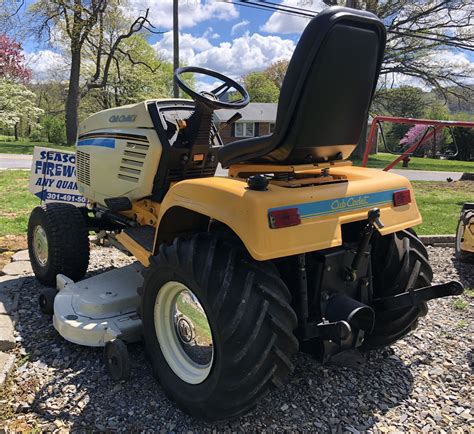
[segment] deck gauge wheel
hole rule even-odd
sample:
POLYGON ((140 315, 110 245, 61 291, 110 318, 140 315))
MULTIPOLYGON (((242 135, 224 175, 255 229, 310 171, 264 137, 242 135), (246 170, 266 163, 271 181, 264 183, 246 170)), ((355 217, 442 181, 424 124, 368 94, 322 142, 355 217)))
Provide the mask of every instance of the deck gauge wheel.
POLYGON ((104 351, 104 360, 109 376, 115 381, 124 381, 130 379, 130 360, 128 350, 126 344, 120 339, 113 339, 105 344, 104 351))
POLYGON ((54 288, 45 288, 40 294, 38 300, 39 306, 42 313, 49 315, 53 315, 54 311, 54 301, 58 291, 54 288))

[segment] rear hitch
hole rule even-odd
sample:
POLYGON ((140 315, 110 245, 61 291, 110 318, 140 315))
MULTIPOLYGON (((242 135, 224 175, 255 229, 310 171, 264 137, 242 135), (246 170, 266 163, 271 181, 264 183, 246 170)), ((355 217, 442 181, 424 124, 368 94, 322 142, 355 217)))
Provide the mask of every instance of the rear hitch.
POLYGON ((357 274, 359 266, 363 256, 365 255, 374 231, 376 226, 380 229, 384 227, 384 225, 380 219, 380 208, 372 208, 368 213, 368 221, 361 233, 361 238, 358 246, 357 251, 353 259, 351 266, 345 270, 345 280, 351 282, 355 281, 358 277, 357 274))
POLYGON ((461 295, 464 289, 460 282, 454 281, 449 281, 451 282, 415 289, 409 289, 407 292, 388 297, 374 299, 371 304, 376 311, 390 311, 423 305, 427 301, 443 297, 461 295))
POLYGON ((308 322, 304 325, 305 326, 300 328, 300 336, 302 340, 309 340, 314 338, 318 338, 325 341, 329 340, 338 343, 347 339, 352 335, 352 329, 348 322, 344 321, 338 321, 332 322, 324 321, 320 323, 308 322))

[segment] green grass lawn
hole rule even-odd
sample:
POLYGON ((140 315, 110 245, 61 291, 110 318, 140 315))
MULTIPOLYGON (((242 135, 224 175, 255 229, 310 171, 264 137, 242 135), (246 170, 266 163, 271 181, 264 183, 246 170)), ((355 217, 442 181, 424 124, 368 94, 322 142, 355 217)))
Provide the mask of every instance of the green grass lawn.
MULTIPOLYGON (((408 169, 415 170, 447 171, 454 172, 469 172, 474 173, 474 162, 470 162, 453 160, 444 160, 423 158, 413 157, 409 157, 411 158, 408 169)), ((398 156, 388 153, 380 153, 369 156, 368 167, 379 168, 384 168, 398 156)), ((354 165, 361 166, 361 160, 357 159, 353 159, 354 165)), ((402 166, 402 162, 399 162, 395 169, 404 169, 402 166)))
MULTIPOLYGON (((418 233, 424 235, 451 234, 455 233, 459 213, 463 203, 474 199, 474 183, 469 181, 452 183, 442 182, 413 181, 417 203, 423 218, 423 224, 415 228, 418 233)), ((39 200, 28 191, 29 172, 18 170, 0 171, 0 237, 9 234, 16 235, 25 233, 29 214, 33 207, 39 204, 39 200)))
POLYGON ((423 223, 415 229, 419 235, 424 235, 455 234, 460 211, 463 203, 474 200, 474 182, 465 181, 449 183, 445 182, 415 181, 411 183, 414 187, 417 204, 423 217, 423 223))
POLYGON ((33 141, 20 139, 19 141, 14 141, 8 136, 0 136, 0 153, 9 154, 28 154, 32 155, 35 146, 38 146, 69 151, 74 150, 74 147, 63 145, 59 145, 41 141, 33 141))
POLYGON ((0 237, 9 234, 14 235, 25 234, 30 211, 40 203, 39 199, 28 191, 29 171, 11 170, 4 170, 0 172, 0 237))

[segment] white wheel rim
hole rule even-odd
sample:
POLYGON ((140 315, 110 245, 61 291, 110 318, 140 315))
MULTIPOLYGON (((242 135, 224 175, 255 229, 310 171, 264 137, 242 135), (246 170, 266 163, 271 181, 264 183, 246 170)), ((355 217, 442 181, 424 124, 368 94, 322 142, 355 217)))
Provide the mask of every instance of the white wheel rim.
POLYGON ((194 293, 183 283, 174 281, 169 281, 159 289, 154 308, 154 318, 155 330, 162 353, 173 372, 182 380, 190 384, 199 384, 206 380, 212 368, 214 357, 214 349, 211 330, 206 314, 194 293))
POLYGON ((48 259, 48 242, 47 238, 46 233, 42 226, 39 225, 34 228, 33 235, 33 252, 36 260, 43 268, 46 264, 48 259))

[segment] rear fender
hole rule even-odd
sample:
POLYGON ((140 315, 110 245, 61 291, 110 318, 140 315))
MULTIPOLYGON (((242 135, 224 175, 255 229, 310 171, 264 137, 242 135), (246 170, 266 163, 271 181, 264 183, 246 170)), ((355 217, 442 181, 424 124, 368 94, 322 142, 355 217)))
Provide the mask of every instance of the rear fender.
MULTIPOLYGON (((192 212, 189 217, 196 221, 198 230, 205 230, 210 218, 224 223, 240 238, 253 258, 260 261, 293 255, 342 245, 341 225, 366 219, 368 210, 376 206, 381 209, 381 219, 385 226, 380 232, 384 235, 414 226, 422 222, 416 205, 411 185, 406 178, 377 170, 351 167, 333 171, 348 174, 349 182, 299 188, 287 188, 269 184, 268 191, 253 191, 248 189, 244 179, 220 177, 185 180, 176 184, 169 190, 160 207, 157 235, 155 239, 155 247, 168 237, 173 220, 169 216, 175 207, 186 209, 192 212), (297 226, 275 229, 270 228, 268 215, 270 210, 294 206, 299 207, 302 223, 297 226), (393 207, 392 198, 393 192, 402 189, 410 189, 413 202, 399 207, 393 207)), ((192 230, 193 224, 189 221, 185 229, 192 230)))

